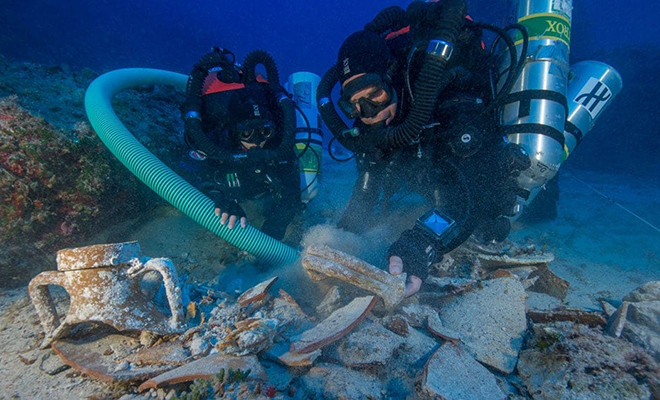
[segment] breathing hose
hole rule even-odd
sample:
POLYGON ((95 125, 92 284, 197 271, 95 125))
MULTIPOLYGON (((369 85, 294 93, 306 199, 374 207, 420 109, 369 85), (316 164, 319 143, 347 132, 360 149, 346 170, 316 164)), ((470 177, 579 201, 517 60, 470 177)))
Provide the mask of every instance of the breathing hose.
POLYGON ((372 31, 380 35, 390 30, 393 31, 402 28, 406 26, 406 11, 397 6, 392 6, 384 9, 375 16, 373 20, 364 26, 364 30, 372 31))
POLYGON ((246 77, 246 81, 256 81, 256 66, 260 64, 264 65, 267 75, 267 79, 272 88, 280 88, 279 72, 276 64, 272 56, 267 52, 263 50, 254 50, 247 55, 244 60, 243 65, 247 75, 246 77))
POLYGON ((295 150, 294 152, 295 143, 296 117, 295 102, 289 98, 280 83, 279 73, 278 68, 272 56, 267 52, 263 50, 254 50, 247 55, 243 62, 243 69, 245 70, 247 82, 255 82, 257 76, 256 67, 260 64, 264 66, 266 70, 268 84, 271 88, 282 110, 284 126, 283 139, 277 150, 273 151, 272 159, 277 160, 296 160, 295 150))
POLYGON ((219 49, 214 48, 214 51, 206 54, 196 63, 191 72, 186 85, 186 102, 181 106, 182 116, 184 121, 186 134, 184 138, 188 146, 202 151, 208 157, 212 159, 230 159, 231 155, 229 151, 218 146, 204 133, 201 116, 202 111, 202 93, 205 80, 211 68, 219 66, 227 67, 227 61, 223 56, 219 49))

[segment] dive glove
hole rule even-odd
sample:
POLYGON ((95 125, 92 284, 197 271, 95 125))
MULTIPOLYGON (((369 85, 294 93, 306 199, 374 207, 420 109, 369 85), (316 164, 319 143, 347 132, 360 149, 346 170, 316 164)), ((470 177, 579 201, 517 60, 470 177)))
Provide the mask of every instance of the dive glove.
POLYGON ((215 208, 219 208, 221 213, 226 213, 231 216, 236 216, 240 221, 240 218, 246 217, 245 212, 235 199, 232 199, 222 193, 222 192, 213 190, 208 193, 208 197, 214 202, 215 208))
POLYGON ((397 241, 390 246, 388 253, 388 259, 392 256, 397 256, 401 258, 403 262, 403 272, 406 272, 409 276, 413 275, 418 277, 423 281, 427 278, 430 266, 435 260, 436 254, 436 250, 431 240, 424 234, 416 229, 411 229, 403 232, 397 241))

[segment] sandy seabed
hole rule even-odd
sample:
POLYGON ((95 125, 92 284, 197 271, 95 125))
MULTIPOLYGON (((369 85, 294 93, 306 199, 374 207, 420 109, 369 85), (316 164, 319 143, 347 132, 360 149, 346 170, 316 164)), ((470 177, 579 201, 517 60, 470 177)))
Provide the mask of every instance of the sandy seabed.
MULTIPOLYGON (((597 300, 602 298, 618 300, 647 281, 660 280, 660 233, 625 211, 612 200, 656 225, 660 225, 660 185, 647 179, 582 171, 566 171, 560 182, 561 195, 558 205, 558 216, 554 221, 530 224, 515 223, 510 239, 517 242, 531 241, 554 253, 556 260, 549 265, 552 271, 572 284, 564 303, 552 297, 535 294, 528 299, 528 307, 544 309, 561 305, 591 309, 600 309, 597 300), (609 199, 597 193, 593 189, 607 195, 609 199), (589 184, 591 188, 576 179, 589 184)), ((90 240, 90 244, 139 240, 144 254, 153 257, 168 257, 173 260, 183 278, 200 282, 211 282, 228 290, 245 290, 277 272, 281 277, 279 283, 303 304, 314 302, 304 298, 310 291, 309 284, 300 281, 298 271, 273 271, 252 266, 250 257, 240 253, 173 208, 166 206, 154 211, 153 217, 143 224, 114 227, 90 240)), ((57 356, 51 351, 37 350, 43 336, 39 320, 27 294, 27 287, 16 289, 0 289, 0 378, 1 398, 88 398, 115 397, 117 392, 101 382, 82 377, 68 370, 52 376, 44 371, 58 364, 57 356)), ((330 161, 325 166, 320 195, 309 205, 298 233, 289 231, 288 237, 294 238, 311 225, 335 221, 345 205, 351 190, 354 175, 352 163, 339 164, 330 161)), ((385 264, 377 259, 399 230, 412 223, 423 206, 406 197, 397 201, 392 220, 384 222, 378 233, 363 239, 372 251, 360 255, 381 266, 385 264)))

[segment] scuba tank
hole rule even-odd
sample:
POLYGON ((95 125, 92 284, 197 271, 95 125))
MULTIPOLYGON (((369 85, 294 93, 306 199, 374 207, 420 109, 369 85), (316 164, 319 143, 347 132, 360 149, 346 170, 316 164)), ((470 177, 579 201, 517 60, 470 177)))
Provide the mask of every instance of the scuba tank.
MULTIPOLYGON (((622 89, 623 85, 621 76, 614 68, 602 62, 596 61, 583 61, 575 64, 570 68, 569 83, 567 92, 568 104, 568 113, 564 133, 565 140, 563 161, 568 158, 586 135, 593 127, 598 118, 622 89)), ((529 205, 543 187, 539 186, 530 190, 530 194, 523 205, 529 205)), ((516 218, 521 214, 522 204, 515 209, 516 218)))
POLYGON ((289 76, 286 87, 287 91, 293 94, 298 110, 296 121, 296 139, 295 146, 299 159, 301 190, 301 201, 308 204, 319 192, 319 176, 321 172, 322 149, 323 141, 322 125, 316 102, 316 94, 320 79, 318 75, 308 72, 298 72, 289 76))
MULTIPOLYGON (((529 37, 529 43, 521 72, 507 96, 501 109, 501 122, 503 133, 509 142, 516 143, 526 151, 531 160, 531 167, 521 173, 518 178, 519 187, 527 193, 543 185, 555 175, 564 158, 564 130, 567 113, 567 103, 566 99, 569 70, 569 58, 572 0, 515 0, 511 3, 513 10, 514 21, 526 27, 529 37)), ((507 52, 502 52, 500 67, 500 79, 498 84, 500 88, 504 85, 511 65, 515 64, 507 52)), ((523 46, 522 34, 518 32, 512 37, 519 57, 523 46)))

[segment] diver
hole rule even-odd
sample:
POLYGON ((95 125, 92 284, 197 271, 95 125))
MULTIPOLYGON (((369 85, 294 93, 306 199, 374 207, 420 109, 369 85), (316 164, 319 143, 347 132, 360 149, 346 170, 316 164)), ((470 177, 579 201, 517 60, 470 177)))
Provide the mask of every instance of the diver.
POLYGON ((241 203, 247 200, 262 199, 265 203, 265 219, 261 231, 278 240, 283 238, 290 223, 301 209, 299 171, 294 147, 296 123, 294 103, 280 85, 277 67, 272 57, 264 51, 256 50, 247 55, 242 65, 237 64, 234 55, 231 51, 214 47, 212 51, 201 58, 190 74, 187 86, 187 98, 180 108, 185 126, 185 138, 190 150, 180 166, 199 189, 216 203, 215 213, 221 220, 221 224, 233 229, 237 224, 244 229, 247 223, 247 217, 241 203), (257 73, 256 69, 259 64, 265 66, 266 78, 257 73))
POLYGON ((508 220, 502 216, 514 207, 517 192, 516 173, 528 167, 529 159, 517 145, 506 143, 498 132, 489 82, 489 67, 492 63, 481 39, 481 27, 468 20, 465 0, 447 0, 440 3, 415 1, 405 10, 395 6, 385 9, 361 30, 349 36, 340 47, 337 63, 322 78, 317 98, 322 117, 336 139, 355 154, 358 164, 358 182, 338 227, 354 231, 365 215, 370 215, 379 198, 385 199, 403 187, 423 195, 434 207, 420 218, 414 228, 404 231, 388 252, 389 271, 393 274, 408 273, 407 295, 418 291, 431 263, 462 243, 478 230, 483 240, 504 240, 510 228, 508 220), (339 116, 330 98, 331 89, 337 82, 341 83, 341 95, 337 104, 346 117, 355 121, 350 129, 339 116))

